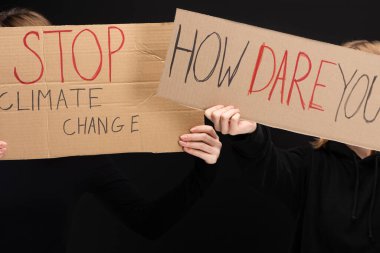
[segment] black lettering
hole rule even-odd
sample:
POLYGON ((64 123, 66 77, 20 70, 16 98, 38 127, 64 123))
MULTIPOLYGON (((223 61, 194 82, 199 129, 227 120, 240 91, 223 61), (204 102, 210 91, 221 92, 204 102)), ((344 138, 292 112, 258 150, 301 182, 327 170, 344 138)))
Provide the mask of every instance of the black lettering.
POLYGON ((78 116, 78 126, 77 124, 78 129, 77 134, 80 134, 80 128, 83 127, 84 131, 83 130, 84 134, 86 134, 87 118, 86 116, 85 119, 85 120, 83 124, 81 124, 80 119, 78 116))
POLYGON ((68 108, 65 96, 63 91, 61 88, 59 95, 57 103, 56 110, 58 110, 59 106, 61 101, 64 101, 65 107, 68 108))
POLYGON ((48 90, 46 94, 42 94, 44 93, 40 90, 38 90, 38 94, 37 98, 38 102, 38 111, 40 110, 41 98, 40 100, 41 95, 45 100, 48 96, 49 99, 49 102, 50 110, 52 110, 52 105, 51 90, 48 90))
POLYGON ((201 42, 194 60, 193 69, 193 73, 194 77, 197 82, 204 82, 208 80, 212 75, 215 70, 216 67, 220 57, 221 47, 221 38, 219 34, 215 32, 214 32, 210 34, 201 42), (212 35, 214 35, 217 37, 219 44, 217 57, 216 57, 214 65, 207 76, 202 79, 199 79, 196 74, 196 63, 198 58, 197 58, 201 49, 204 44, 212 35))
POLYGON ((32 111, 34 111, 34 90, 32 90, 32 111))
POLYGON ((20 108, 20 93, 21 92, 17 91, 17 110, 20 111, 31 110, 28 108, 20 108))
POLYGON ((101 133, 100 129, 101 129, 100 125, 102 126, 103 130, 103 131, 106 135, 108 132, 108 121, 107 117, 104 125, 103 120, 102 122, 101 118, 98 118, 98 132, 99 136, 101 133))
POLYGON ((189 74, 193 59, 195 50, 198 32, 198 30, 196 30, 194 38, 193 46, 191 50, 189 49, 178 46, 181 33, 181 25, 179 25, 179 29, 177 35, 175 45, 171 62, 170 67, 169 73, 169 77, 171 77, 172 70, 175 59, 175 58, 177 51, 178 50, 183 51, 189 53, 191 53, 189 60, 188 66, 185 78, 185 83, 187 82, 188 74, 189 74))
POLYGON ((95 90, 101 90, 104 88, 89 88, 89 108, 91 109, 93 107, 98 107, 102 105, 98 104, 93 105, 92 103, 92 99, 98 99, 98 97, 96 96, 92 96, 92 91, 95 90))
POLYGON ((223 76, 222 81, 221 79, 224 63, 225 60, 226 50, 228 42, 228 38, 226 36, 225 41, 225 45, 222 60, 221 66, 218 79, 218 87, 222 87, 221 86, 225 79, 228 74, 228 87, 231 84, 238 70, 243 57, 247 49, 250 42, 248 41, 242 53, 236 66, 235 67, 233 72, 231 76, 231 66, 229 66, 223 76))
POLYGON ((345 116, 345 117, 349 119, 356 115, 364 101, 365 98, 369 87, 369 79, 368 75, 364 74, 356 81, 356 82, 352 89, 351 90, 347 98, 344 106, 345 116), (353 92, 357 86, 360 81, 363 77, 366 77, 367 81, 367 84, 365 93, 362 99, 357 108, 350 116, 348 115, 347 114, 347 105, 353 92))
POLYGON ((335 118, 335 122, 337 121, 338 115, 341 106, 342 100, 343 102, 343 98, 347 89, 347 88, 353 79, 356 74, 358 70, 356 69, 352 76, 351 77, 348 83, 347 84, 346 79, 340 64, 338 64, 343 80, 344 88, 342 95, 340 99, 340 100, 336 113, 335 118))
POLYGON ((120 117, 116 117, 113 121, 112 124, 112 131, 115 132, 119 132, 123 129, 124 125, 117 125, 115 129, 115 124, 118 119, 120 119, 120 117))
POLYGON ((71 121, 71 119, 67 119, 66 121, 65 119, 63 126, 63 130, 66 135, 74 135, 75 133, 75 131, 74 131, 70 133, 69 134, 66 130, 66 123, 70 121, 71 121))
POLYGON ((88 130, 88 134, 90 134, 91 127, 93 130, 94 134, 96 134, 95 122, 94 117, 91 117, 91 119, 88 130))
POLYGON ((374 77, 371 84, 366 101, 364 107, 363 117, 366 122, 366 123, 370 123, 374 122, 378 115, 380 111, 380 107, 377 111, 375 115, 372 119, 368 119, 366 116, 367 107, 368 101, 370 98, 372 94, 373 86, 377 78, 377 76, 374 76, 374 77))
POLYGON ((134 128, 134 124, 136 124, 139 122, 134 120, 136 119, 134 118, 138 118, 140 116, 138 115, 133 115, 131 121, 131 133, 139 131, 139 130, 134 128))
MULTIPOLYGON (((4 108, 1 106, 0 107, 1 110, 10 110, 13 106, 13 104, 10 104, 8 107, 4 108)), ((0 94, 0 98, 1 98, 9 92, 4 92, 0 94)))
POLYGON ((81 106, 80 105, 80 91, 84 91, 86 89, 82 88, 77 88, 73 89, 69 89, 72 91, 76 91, 76 95, 77 107, 81 106))

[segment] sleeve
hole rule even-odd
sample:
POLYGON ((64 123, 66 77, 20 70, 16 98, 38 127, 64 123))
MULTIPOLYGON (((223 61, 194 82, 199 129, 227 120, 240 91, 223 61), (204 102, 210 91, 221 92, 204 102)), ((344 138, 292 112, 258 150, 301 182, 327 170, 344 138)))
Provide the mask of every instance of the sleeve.
POLYGON ((269 130, 267 127, 258 124, 256 131, 251 134, 232 136, 225 136, 231 143, 233 154, 239 166, 242 170, 243 179, 260 192, 266 194, 270 195, 276 198, 286 205, 293 213, 297 213, 302 202, 305 191, 305 186, 307 181, 308 163, 308 157, 311 153, 311 147, 299 147, 288 150, 283 150, 277 147, 272 143, 269 130))
POLYGON ((92 193, 114 213, 120 218, 125 225, 148 239, 156 239, 168 230, 186 213, 211 185, 216 175, 219 165, 218 163, 211 165, 206 164, 203 160, 195 158, 195 168, 183 179, 181 183, 162 196, 157 199, 148 201, 142 197, 128 180, 110 159, 97 168, 92 180, 92 193))

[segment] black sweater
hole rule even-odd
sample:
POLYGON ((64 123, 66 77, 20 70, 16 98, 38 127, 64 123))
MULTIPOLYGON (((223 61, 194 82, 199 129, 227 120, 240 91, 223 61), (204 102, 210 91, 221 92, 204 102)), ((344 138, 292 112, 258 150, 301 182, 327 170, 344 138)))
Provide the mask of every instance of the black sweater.
POLYGON ((218 165, 209 165, 196 158, 195 167, 179 185, 157 200, 151 201, 144 200, 108 156, 84 156, 42 160, 18 161, 1 161, 0 172, 0 252, 13 253, 29 252, 48 253, 61 253, 65 252, 67 236, 74 208, 77 202, 84 193, 88 192, 92 193, 102 202, 119 216, 123 223, 135 231, 150 239, 156 238, 170 228, 195 202, 214 179, 218 165))
POLYGON ((244 172, 244 179, 262 193, 269 194, 276 197, 290 209, 296 219, 297 225, 291 252, 359 252, 363 253, 372 252, 380 252, 380 196, 377 185, 379 180, 378 173, 378 164, 379 152, 361 160, 355 153, 344 144, 332 141, 328 141, 325 147, 316 150, 309 146, 296 148, 289 150, 282 150, 274 146, 271 140, 268 128, 258 125, 257 129, 253 134, 230 137, 233 149, 244 172))

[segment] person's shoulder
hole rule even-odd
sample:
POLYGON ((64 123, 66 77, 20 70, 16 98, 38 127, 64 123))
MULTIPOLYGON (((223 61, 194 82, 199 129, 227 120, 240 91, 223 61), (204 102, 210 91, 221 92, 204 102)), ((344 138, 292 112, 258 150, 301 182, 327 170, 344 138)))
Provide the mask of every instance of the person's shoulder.
POLYGON ((311 144, 307 143, 305 144, 299 145, 291 148, 285 149, 289 152, 299 156, 300 157, 307 160, 308 159, 312 157, 312 156, 316 151, 317 150, 313 148, 311 144))
POLYGON ((314 151, 315 150, 312 146, 311 144, 307 143, 299 145, 289 148, 287 148, 287 150, 296 152, 300 152, 309 153, 314 151))

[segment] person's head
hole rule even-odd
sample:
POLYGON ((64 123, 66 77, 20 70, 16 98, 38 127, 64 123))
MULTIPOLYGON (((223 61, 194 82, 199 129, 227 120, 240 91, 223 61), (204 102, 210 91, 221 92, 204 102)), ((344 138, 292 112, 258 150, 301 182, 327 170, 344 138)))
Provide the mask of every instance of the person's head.
MULTIPOLYGON (((342 46, 366 52, 380 55, 380 41, 374 41, 360 40, 357 40, 348 42, 342 44, 342 46)), ((316 140, 312 142, 312 146, 316 149, 323 147, 328 141, 327 139, 317 138, 316 140)))
POLYGON ((48 26, 52 24, 42 15, 34 11, 28 10, 30 9, 20 8, 14 8, 9 10, 3 11, 0 12, 0 27, 9 27, 32 26, 48 26))
MULTIPOLYGON (((51 25, 49 21, 42 15, 36 12, 27 9, 21 8, 14 8, 9 10, 3 11, 0 12, 0 27, 9 27, 32 26, 47 26, 51 25)), ((7 143, 3 141, 0 141, 0 158, 3 157, 7 149, 7 143)))

